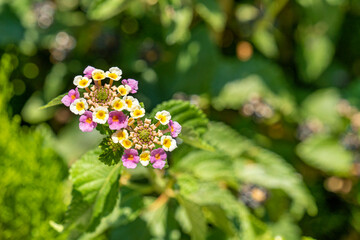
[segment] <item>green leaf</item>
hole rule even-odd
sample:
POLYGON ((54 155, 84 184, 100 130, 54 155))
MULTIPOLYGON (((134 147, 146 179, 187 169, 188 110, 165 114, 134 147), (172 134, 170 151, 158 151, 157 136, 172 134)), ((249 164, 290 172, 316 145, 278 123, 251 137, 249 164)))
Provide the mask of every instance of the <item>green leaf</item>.
POLYGON ((121 12, 126 9, 127 5, 132 1, 126 0, 92 0, 92 1, 88 10, 87 9, 87 13, 90 19, 99 20, 105 20, 111 18, 115 16, 121 12))
POLYGON ((198 0, 196 4, 195 8, 197 12, 204 20, 206 22, 212 27, 214 31, 219 32, 223 30, 225 23, 226 17, 222 10, 221 9, 218 2, 215 0, 198 0))
POLYGON ((97 227, 95 231, 91 232, 82 232, 82 234, 78 236, 77 240, 83 240, 92 239, 100 235, 109 229, 115 228, 119 226, 128 224, 136 219, 140 214, 144 206, 143 202, 143 198, 138 192, 123 186, 120 189, 118 200, 115 206, 113 211, 107 216, 101 219, 100 223, 97 227))
POLYGON ((225 155, 217 152, 199 151, 192 151, 181 159, 172 169, 173 171, 182 172, 188 172, 199 178, 206 180, 220 180, 222 181, 231 180, 235 181, 234 176, 234 172, 232 166, 232 161, 225 155))
POLYGON ((253 143, 240 135, 234 130, 222 123, 210 123, 208 132, 204 134, 204 138, 217 149, 223 153, 227 154, 234 162, 234 166, 235 175, 240 181, 255 183, 269 188, 282 189, 293 200, 291 212, 298 217, 301 217, 305 208, 311 216, 317 213, 317 209, 313 199, 300 177, 293 167, 278 155, 267 150, 257 146, 253 143), (255 162, 251 164, 246 164, 249 160, 255 162))
POLYGON ((171 116, 172 116, 172 120, 176 121, 180 123, 182 127, 193 129, 196 133, 200 134, 204 133, 207 129, 208 120, 205 114, 198 108, 194 105, 186 101, 174 100, 169 100, 171 101, 164 102, 155 107, 153 111, 151 112, 150 116, 153 118, 158 111, 166 110, 166 111, 170 112, 171 116))
POLYGON ((259 57, 255 56, 245 62, 229 60, 223 61, 218 64, 217 70, 213 77, 212 86, 212 94, 214 95, 213 104, 217 110, 230 109, 238 110, 244 103, 254 96, 259 96, 276 110, 287 116, 292 116, 295 112, 295 102, 290 87, 287 82, 286 77, 281 68, 274 64, 259 57))
POLYGON ((342 124, 340 116, 337 111, 335 106, 340 102, 340 94, 337 89, 331 88, 327 89, 318 90, 310 95, 303 101, 301 111, 304 119, 316 119, 320 120, 324 124, 329 126, 333 129, 337 129, 341 128, 342 124))
POLYGON ((217 205, 218 206, 225 210, 226 213, 233 223, 238 236, 242 239, 252 240, 255 239, 255 233, 250 219, 251 215, 248 211, 246 207, 231 194, 228 190, 221 188, 215 183, 200 181, 196 179, 190 175, 186 174, 181 174, 178 178, 177 182, 180 188, 180 194, 187 199, 201 206, 217 205))
POLYGON ((67 93, 63 93, 65 94, 62 94, 53 99, 45 105, 41 107, 40 108, 40 109, 44 109, 58 105, 62 104, 61 100, 66 94, 67 96, 67 93))
POLYGON ((301 158, 304 161, 308 164, 329 174, 333 174, 341 176, 348 176, 352 165, 353 157, 350 151, 348 151, 342 146, 340 144, 338 139, 334 137, 324 134, 318 134, 320 135, 315 135, 307 139, 301 143, 297 147, 297 153, 301 158))
POLYGON ((185 4, 180 4, 183 6, 175 6, 175 4, 170 5, 174 10, 175 12, 176 13, 172 15, 171 20, 171 28, 170 32, 166 38, 166 42, 169 44, 173 44, 187 40, 190 35, 190 34, 188 30, 193 18, 193 11, 192 7, 185 4))
POLYGON ((197 148, 206 150, 210 151, 214 151, 214 148, 203 139, 202 139, 196 131, 191 128, 187 127, 182 127, 181 135, 179 137, 187 144, 197 148))
POLYGON ((193 202, 184 198, 185 197, 178 196, 177 198, 180 204, 184 209, 191 225, 191 229, 190 233, 191 237, 192 240, 202 240, 206 239, 206 235, 207 229, 206 220, 202 211, 201 207, 196 204, 193 202))
POLYGON ((73 188, 72 195, 72 199, 70 204, 65 215, 65 222, 64 226, 65 230, 70 232, 68 238, 71 239, 78 239, 81 234, 87 229, 89 223, 88 221, 91 216, 92 208, 90 204, 84 201, 82 196, 81 193, 74 189, 73 188))
POLYGON ((70 177, 73 183, 73 187, 76 191, 80 192, 84 201, 91 206, 91 217, 88 219, 89 223, 88 230, 93 231, 100 222, 101 218, 108 215, 113 209, 117 200, 119 183, 118 180, 120 175, 121 163, 114 166, 107 166, 98 161, 99 150, 91 151, 86 154, 74 164, 70 170, 70 177))
POLYGON ((116 144, 112 141, 111 137, 107 137, 103 139, 99 147, 101 148, 102 152, 99 156, 99 160, 105 164, 110 166, 113 165, 117 164, 120 160, 123 154, 124 149, 118 144, 116 144))
POLYGON ((209 223, 210 222, 223 231, 229 236, 231 236, 231 237, 235 235, 235 231, 234 227, 231 223, 229 218, 228 218, 226 213, 220 206, 214 205, 204 206, 204 210, 206 218, 209 219, 209 223))
POLYGON ((242 155, 247 149, 253 145, 249 140, 241 136, 234 130, 222 123, 214 122, 210 122, 208 130, 203 136, 204 140, 211 144, 215 148, 228 155, 231 157, 238 157, 242 155))

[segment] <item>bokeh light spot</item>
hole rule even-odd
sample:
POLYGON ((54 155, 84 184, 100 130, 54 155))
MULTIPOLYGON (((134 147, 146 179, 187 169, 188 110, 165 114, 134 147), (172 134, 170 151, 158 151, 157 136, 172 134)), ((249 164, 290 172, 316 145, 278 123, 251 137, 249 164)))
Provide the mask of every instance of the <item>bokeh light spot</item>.
POLYGON ((39 69, 37 65, 33 63, 26 63, 23 68, 23 73, 26 78, 33 79, 37 77, 39 73, 39 69))

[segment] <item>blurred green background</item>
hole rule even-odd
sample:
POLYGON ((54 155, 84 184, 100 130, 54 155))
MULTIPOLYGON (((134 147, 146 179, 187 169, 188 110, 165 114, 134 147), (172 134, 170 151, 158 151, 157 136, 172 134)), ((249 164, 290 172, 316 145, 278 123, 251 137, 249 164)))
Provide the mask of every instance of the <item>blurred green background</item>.
MULTIPOLYGON (((338 239, 351 240, 360 239, 360 186, 358 182, 360 175, 360 97, 360 0, 268 0, 248 1, 226 0, 52 0, 41 1, 21 0, 1 0, 0 5, 0 233, 0 239, 53 239, 67 237, 57 233, 55 222, 63 222, 66 206, 70 201, 71 185, 68 181, 68 167, 84 153, 99 144, 101 137, 96 133, 82 133, 78 128, 78 118, 63 106, 39 110, 40 106, 72 88, 72 78, 89 65, 106 70, 115 65, 123 70, 123 78, 139 79, 139 92, 137 96, 145 105, 149 111, 164 100, 177 99, 189 101, 204 111, 211 120, 225 123, 258 145, 279 155, 298 172, 314 198, 319 213, 291 219, 274 219, 277 211, 286 212, 288 207, 280 190, 291 196, 291 187, 266 186, 269 197, 261 207, 240 197, 266 224, 277 221, 273 227, 284 231, 284 239, 298 239, 302 236, 310 236, 316 239, 338 239)), ((101 240, 124 230, 119 228, 109 235, 101 235, 101 240)), ((286 176, 276 175, 285 185, 289 180, 286 176)), ((294 193, 294 200, 303 201, 294 193)), ((129 225, 130 230, 137 226, 129 225)))

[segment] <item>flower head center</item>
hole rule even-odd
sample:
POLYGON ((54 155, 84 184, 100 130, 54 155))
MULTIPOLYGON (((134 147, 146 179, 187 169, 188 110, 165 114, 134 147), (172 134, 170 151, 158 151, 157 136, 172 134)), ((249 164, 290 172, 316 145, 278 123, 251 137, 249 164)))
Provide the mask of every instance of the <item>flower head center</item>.
POLYGON ((251 193, 252 198, 257 201, 260 202, 264 201, 266 198, 266 193, 260 189, 253 189, 251 193))
POLYGON ((147 142, 149 142, 150 138, 150 134, 149 130, 145 129, 144 129, 140 131, 139 132, 139 137, 142 141, 147 142))
POLYGON ((134 161, 134 157, 131 153, 128 157, 128 159, 132 161, 133 159, 134 161))
POLYGON ((73 100, 77 97, 75 95, 71 95, 71 99, 73 100))
POLYGON ((158 160, 160 159, 160 154, 158 153, 155 155, 155 159, 158 160))
POLYGON ((86 121, 86 123, 91 124, 92 123, 92 119, 91 118, 87 118, 86 121))
POLYGON ((96 94, 96 99, 99 101, 104 101, 108 99, 108 92, 103 88, 102 88, 98 90, 96 94))

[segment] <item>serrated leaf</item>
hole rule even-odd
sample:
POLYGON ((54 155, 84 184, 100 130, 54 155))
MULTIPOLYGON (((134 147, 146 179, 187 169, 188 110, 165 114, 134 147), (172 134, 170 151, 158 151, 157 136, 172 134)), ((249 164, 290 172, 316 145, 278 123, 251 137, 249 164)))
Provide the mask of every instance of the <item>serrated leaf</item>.
POLYGON ((105 137, 100 144, 99 148, 100 147, 102 151, 100 155, 99 156, 99 160, 105 164, 109 166, 117 164, 120 160, 123 154, 124 149, 118 144, 114 144, 111 138, 109 137, 105 137))
POLYGON ((234 229, 236 230, 237 236, 243 239, 251 240, 255 239, 255 233, 250 220, 251 215, 248 211, 246 207, 232 195, 229 191, 225 189, 219 188, 219 186, 213 183, 200 181, 191 176, 186 174, 182 174, 178 179, 177 183, 179 184, 180 190, 180 194, 188 199, 193 202, 201 206, 216 205, 224 209, 228 217, 230 217, 234 225, 234 229))
POLYGON ((235 131, 229 127, 222 123, 214 122, 210 122, 208 130, 203 136, 204 140, 210 144, 215 148, 228 155, 232 157, 238 157, 248 149, 252 144, 249 140, 241 136, 235 131))
POLYGON ((249 140, 241 136, 234 130, 224 124, 211 122, 208 131, 203 137, 218 150, 230 156, 234 161, 234 166, 235 175, 240 181, 255 183, 270 188, 280 188, 293 200, 291 212, 299 217, 302 215, 305 208, 311 216, 317 213, 317 209, 313 199, 303 182, 301 176, 283 159, 278 155, 267 150, 257 146, 249 140), (252 160, 253 164, 245 164, 247 160, 252 160))
POLYGON ((180 172, 190 172, 195 176, 201 179, 208 180, 222 180, 220 181, 229 180, 234 180, 234 173, 232 165, 232 162, 229 158, 228 160, 226 155, 220 153, 204 151, 192 151, 192 152, 183 157, 175 166, 173 166, 172 170, 180 172))
POLYGON ((318 134, 320 135, 315 135, 307 139, 301 143, 297 147, 297 153, 301 158, 304 161, 308 164, 327 173, 342 176, 348 176, 352 165, 353 157, 350 151, 348 151, 342 146, 340 144, 338 139, 334 137, 328 135, 318 134))
POLYGON ((100 235, 109 229, 115 228, 122 225, 125 225, 133 221, 140 215, 141 211, 144 206, 143 201, 143 197, 137 192, 128 188, 124 186, 120 188, 119 197, 114 209, 109 215, 101 219, 101 221, 95 231, 91 232, 84 232, 76 239, 83 240, 92 239, 100 235))
POLYGON ((197 148, 206 150, 211 151, 215 151, 214 148, 203 139, 202 139, 196 131, 191 128, 187 127, 182 127, 182 132, 180 136, 179 137, 187 144, 197 148))
POLYGON ((191 237, 192 240, 202 240, 206 239, 206 235, 207 229, 206 220, 202 211, 201 207, 194 203, 189 200, 185 199, 184 197, 178 196, 178 200, 180 204, 184 209, 191 225, 191 229, 190 233, 191 237))
POLYGON ((117 200, 119 183, 118 181, 120 174, 120 169, 122 165, 120 163, 114 166, 106 166, 98 160, 99 150, 91 151, 86 154, 74 164, 70 170, 70 177, 73 183, 73 188, 80 193, 84 201, 91 206, 91 216, 88 220, 89 224, 87 230, 93 231, 100 222, 101 218, 108 215, 113 209, 117 200))
POLYGON ((180 123, 183 127, 187 127, 193 129, 199 134, 204 133, 207 129, 208 120, 205 114, 198 108, 194 105, 186 101, 174 100, 164 102, 160 104, 154 108, 150 115, 152 118, 155 116, 156 112, 165 110, 171 113, 172 119, 180 123))
POLYGON ((63 93, 65 94, 62 94, 58 96, 53 99, 48 103, 45 105, 41 107, 40 108, 40 109, 44 109, 58 105, 62 104, 61 100, 66 94, 67 96, 67 93, 63 93))

